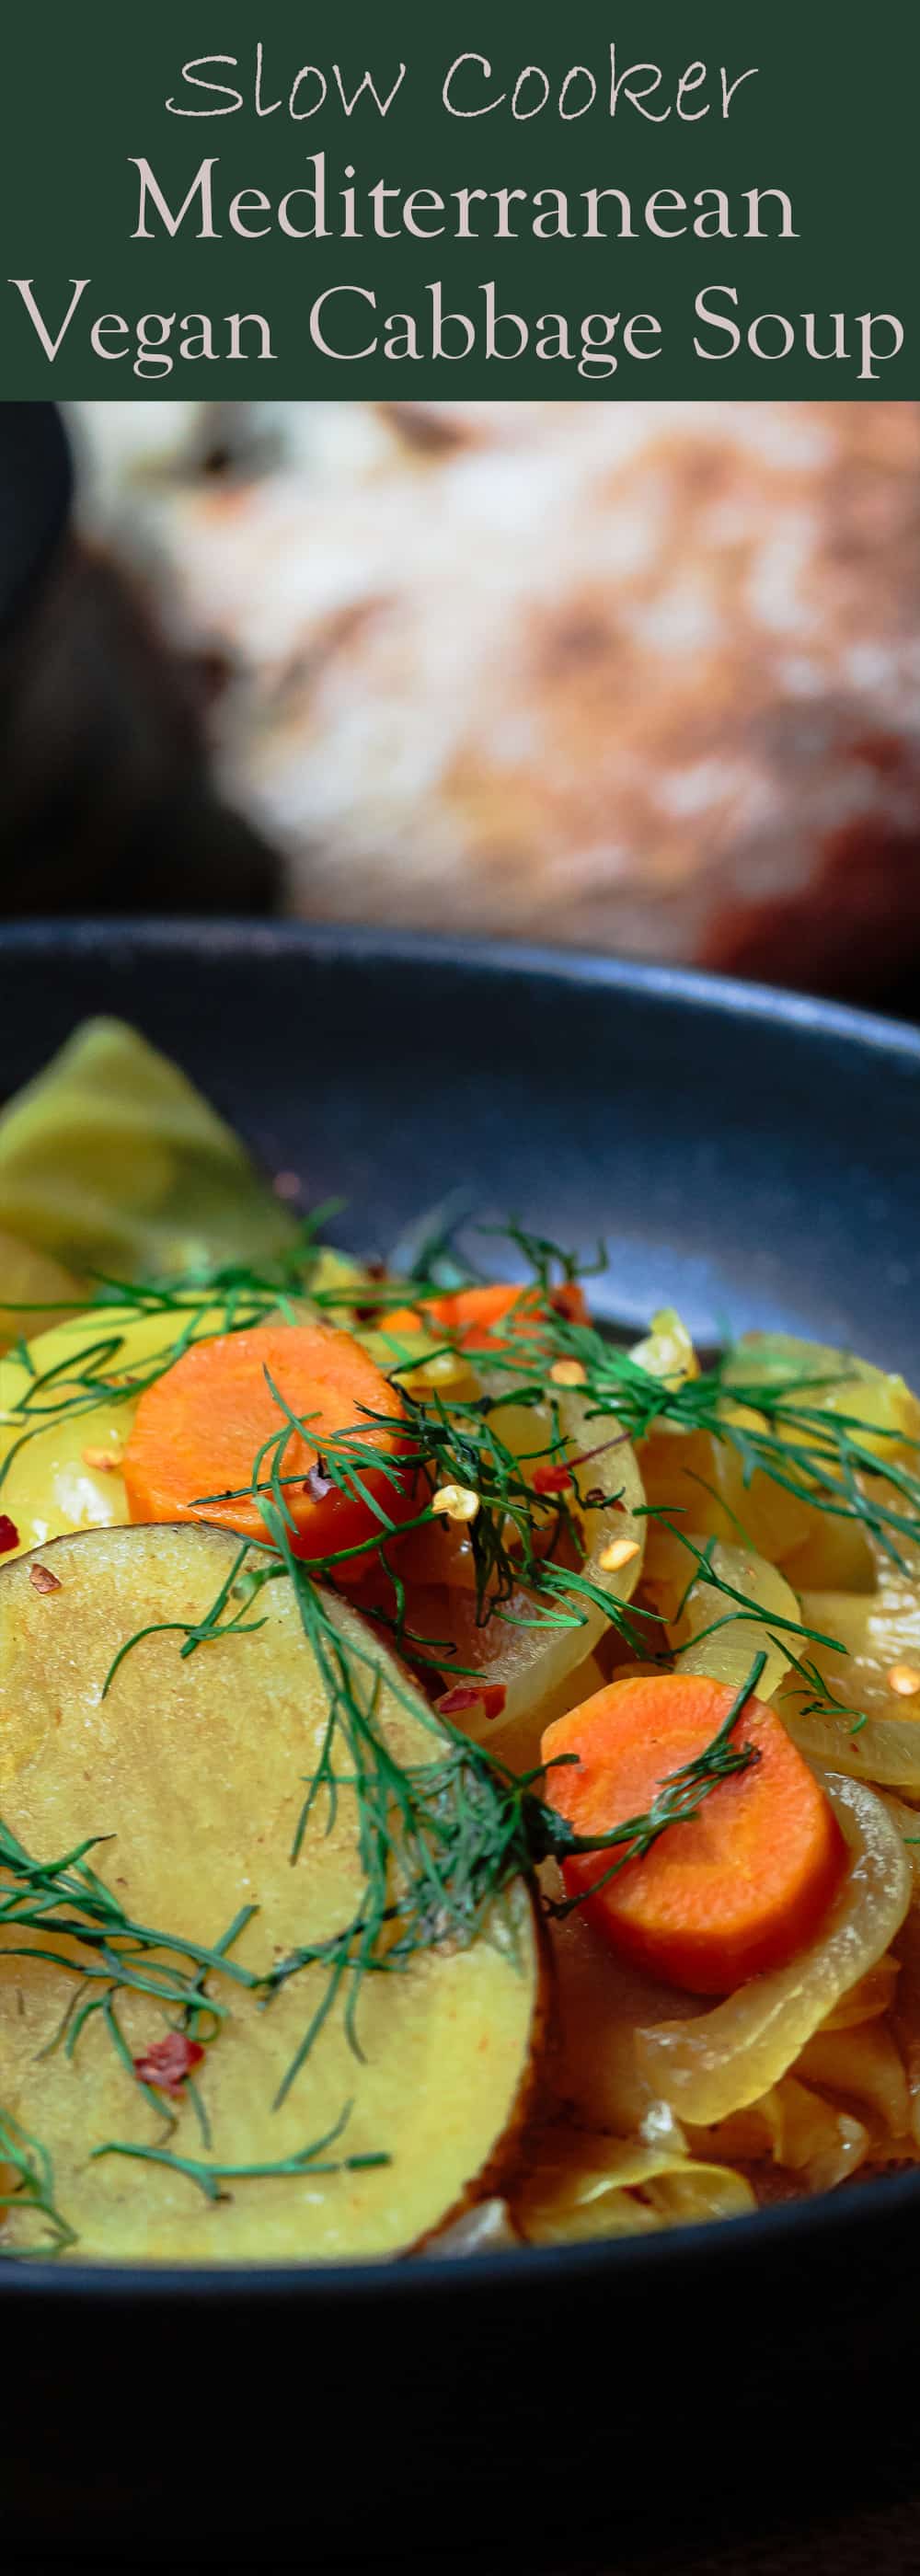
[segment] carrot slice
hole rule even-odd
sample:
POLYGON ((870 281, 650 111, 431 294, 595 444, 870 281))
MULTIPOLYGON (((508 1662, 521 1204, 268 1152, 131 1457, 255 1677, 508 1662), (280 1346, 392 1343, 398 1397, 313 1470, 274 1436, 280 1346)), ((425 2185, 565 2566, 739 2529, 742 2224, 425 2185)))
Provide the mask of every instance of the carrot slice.
MULTIPOLYGON (((425 1312, 459 1341, 460 1347, 471 1350, 484 1349, 503 1337, 494 1328, 510 1316, 510 1329, 533 1331, 546 1300, 538 1288, 520 1283, 499 1282, 481 1286, 473 1286, 425 1301, 425 1312)), ((567 1283, 549 1292, 549 1303, 570 1321, 586 1322, 588 1318, 584 1296, 577 1283, 567 1283)))
MULTIPOLYGON (((597 1885, 615 1852, 578 1854, 562 1863, 568 1895, 585 1899, 584 1911, 608 1942, 667 1982, 701 1994, 726 1993, 756 1973, 782 1965, 810 1940, 843 1874, 846 1847, 827 1798, 771 1708, 752 1697, 741 1714, 732 1740, 755 1747, 759 1760, 711 1788, 694 1817, 668 1826, 643 1856, 631 1859, 602 1888, 597 1885)), ((712 1741, 732 1707, 732 1688, 704 1676, 673 1674, 634 1677, 610 1685, 550 1725, 542 1739, 543 1760, 574 1753, 578 1764, 547 1771, 545 1795, 580 1835, 602 1834, 652 1808, 666 1778, 697 1758, 712 1741)))
POLYGON ((528 1293, 521 1284, 498 1282, 480 1286, 472 1286, 425 1301, 425 1311, 432 1321, 441 1325, 465 1349, 486 1349, 495 1338, 493 1329, 528 1293))
MULTIPOLYGON (((264 1442, 282 1429, 285 1418, 267 1380, 271 1379, 293 1414, 310 1423, 308 1436, 292 1431, 280 1466, 285 1498, 297 1527, 296 1552, 318 1557, 360 1544, 382 1526, 362 1494, 342 1493, 323 1471, 323 1444, 344 1433, 384 1454, 398 1454, 404 1416, 400 1397, 355 1340, 323 1324, 292 1326, 267 1324, 195 1344, 141 1396, 122 1466, 131 1517, 134 1522, 209 1521, 260 1540, 267 1534, 258 1501, 238 1493, 251 1482, 256 1457, 264 1442), (363 1418, 368 1414, 392 1416, 393 1432, 363 1418)), ((393 1520, 411 1508, 411 1500, 383 1474, 361 1468, 361 1480, 393 1520)))
POLYGON ((406 1305, 392 1308, 381 1307, 373 1319, 377 1329, 398 1334, 405 1333, 421 1333, 425 1328, 425 1317, 419 1309, 406 1305))
POLYGON ((565 1282, 548 1291, 548 1296, 532 1284, 499 1282, 472 1286, 419 1300, 416 1305, 381 1309, 379 1320, 384 1329, 394 1332, 419 1332, 428 1324, 440 1325, 448 1336, 465 1350, 485 1350, 502 1338, 494 1329, 517 1307, 510 1329, 534 1331, 546 1302, 569 1322, 588 1323, 589 1316, 584 1294, 577 1282, 565 1282))
POLYGON ((515 1308, 520 1311, 512 1316, 511 1329, 534 1331, 546 1303, 567 1320, 584 1324, 590 1319, 583 1293, 577 1282, 566 1282, 550 1290, 547 1296, 533 1284, 496 1282, 468 1287, 419 1300, 415 1307, 405 1306, 381 1312, 381 1321, 389 1331, 419 1331, 427 1323, 441 1326, 462 1349, 485 1350, 503 1337, 494 1330, 515 1308))

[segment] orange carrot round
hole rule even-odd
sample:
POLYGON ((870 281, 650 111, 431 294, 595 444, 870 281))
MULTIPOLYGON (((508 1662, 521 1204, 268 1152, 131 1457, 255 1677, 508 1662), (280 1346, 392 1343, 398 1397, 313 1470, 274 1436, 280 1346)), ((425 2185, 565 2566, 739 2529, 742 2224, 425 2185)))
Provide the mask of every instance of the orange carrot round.
MULTIPOLYGON (((494 1328, 510 1316, 510 1330, 534 1330, 547 1299, 537 1286, 499 1282, 480 1286, 471 1286, 424 1301, 424 1312, 468 1350, 485 1349, 500 1336, 494 1328)), ((576 1282, 548 1291, 548 1303, 570 1321, 587 1322, 587 1310, 583 1294, 576 1282)))
MULTIPOLYGON (((563 1861, 565 1886, 607 1941, 662 1980, 700 1994, 727 1993, 754 1974, 782 1965, 811 1939, 835 1891, 845 1867, 845 1844, 827 1798, 773 1711, 754 1697, 745 1706, 732 1733, 733 1744, 754 1747, 758 1759, 710 1788, 694 1817, 668 1825, 643 1856, 631 1858, 602 1886, 598 1885, 617 1850, 580 1853, 563 1861)), ((542 1739, 543 1762, 574 1753, 578 1762, 547 1771, 545 1795, 580 1836, 601 1835, 652 1809, 669 1777, 704 1753, 731 1711, 732 1688, 703 1676, 674 1674, 634 1677, 612 1684, 550 1725, 542 1739)))
POLYGON ((443 1327, 445 1334, 463 1350, 485 1350, 503 1338, 495 1329, 509 1316, 511 1330, 533 1332, 539 1325, 546 1302, 569 1322, 585 1323, 590 1319, 583 1293, 577 1282, 566 1282, 545 1293, 533 1284, 499 1282, 477 1285, 418 1300, 417 1305, 381 1310, 380 1323, 392 1332, 420 1331, 427 1324, 443 1327))
MULTIPOLYGON (((268 1324, 195 1344, 141 1396, 122 1466, 131 1517, 135 1522, 209 1521, 259 1540, 267 1535, 258 1500, 238 1491, 251 1483, 256 1457, 264 1442, 284 1429, 285 1416, 269 1383, 269 1378, 291 1412, 308 1425, 303 1434, 292 1430, 279 1465, 285 1501, 296 1525, 295 1549, 299 1555, 324 1556, 360 1544, 383 1526, 360 1493, 343 1493, 329 1477, 324 1448, 337 1435, 391 1456, 399 1452, 404 1416, 399 1395, 351 1336, 318 1323, 290 1326, 268 1324), (393 1431, 366 1419, 367 1414, 392 1416, 393 1431)), ((379 1471, 357 1467, 362 1481, 394 1521, 411 1508, 411 1498, 379 1471)), ((259 1473, 265 1480, 273 1462, 268 1455, 259 1473)))

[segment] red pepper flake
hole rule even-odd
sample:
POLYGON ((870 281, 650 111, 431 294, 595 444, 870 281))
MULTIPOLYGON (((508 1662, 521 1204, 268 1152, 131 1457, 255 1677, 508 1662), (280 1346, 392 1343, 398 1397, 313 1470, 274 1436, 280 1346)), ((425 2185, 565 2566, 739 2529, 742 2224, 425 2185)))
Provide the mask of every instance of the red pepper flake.
POLYGON ((571 1486, 573 1481, 570 1469, 564 1464, 537 1466, 532 1481, 534 1493, 545 1495, 562 1492, 571 1486))
POLYGON ((9 1552, 19 1546, 19 1532, 11 1518, 5 1514, 0 1514, 0 1554, 9 1552))
POLYGON ((202 2045, 191 2040, 181 2031, 171 2031, 162 2039, 152 2044, 145 2054, 133 2059, 134 2071, 139 2081, 155 2087, 173 2096, 178 2096, 182 2085, 201 2062, 205 2053, 202 2045))
POLYGON ((588 1313, 585 1297, 578 1281, 569 1281, 556 1286, 549 1291, 549 1303, 554 1312, 575 1323, 587 1323, 588 1313))
POLYGON ((39 1562, 30 1567, 29 1574, 30 1583, 37 1592, 43 1595, 55 1593, 62 1588, 60 1580, 49 1568, 39 1562))
POLYGON ((462 1714, 481 1701, 486 1719, 493 1719, 502 1714, 506 1701, 507 1693, 505 1685, 457 1685, 439 1698, 435 1704, 437 1712, 449 1717, 462 1714))

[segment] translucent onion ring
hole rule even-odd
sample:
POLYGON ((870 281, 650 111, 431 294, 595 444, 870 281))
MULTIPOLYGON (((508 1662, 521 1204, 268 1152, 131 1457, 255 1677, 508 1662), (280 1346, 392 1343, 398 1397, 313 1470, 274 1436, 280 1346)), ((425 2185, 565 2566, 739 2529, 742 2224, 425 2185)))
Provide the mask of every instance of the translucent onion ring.
POLYGON ((710 2130, 690 2129, 687 2134, 690 2151, 695 2157, 725 2159, 730 2163, 750 2167, 769 2161, 779 2170, 797 2177, 810 2192, 834 2188, 862 2165, 870 2148, 866 2126, 851 2113, 823 2099, 818 2091, 802 2082, 797 2073, 786 2076, 759 2101, 710 2130))
POLYGON ((859 1778, 887 1784, 920 1796, 920 1698, 898 1700, 887 1676, 901 1663, 914 1667, 920 1662, 920 1563, 905 1570, 880 1563, 875 1591, 868 1594, 804 1593, 802 1614, 807 1624, 841 1641, 842 1655, 815 1649, 815 1660, 830 1693, 846 1703, 841 1715, 816 1713, 808 1709, 809 1693, 796 1675, 783 1688, 780 1706, 785 1725, 809 1759, 859 1778), (853 1732, 846 1711, 865 1719, 853 1732))
POLYGON ((846 1719, 801 1711, 801 1685, 797 1680, 794 1692, 790 1685, 777 1707, 788 1733, 815 1768, 829 1763, 852 1779, 899 1788, 920 1797, 920 1724, 917 1720, 869 1717, 857 1733, 848 1733, 846 1719))
MULTIPOLYGON (((550 1716, 582 1695, 574 1680, 610 1624, 600 1604, 583 1597, 575 1624, 535 1626, 512 1624, 539 1615, 541 1606, 522 1593, 503 1606, 514 1618, 496 1614, 483 1629, 472 1626, 471 1598, 466 1595, 466 1620, 463 1627, 464 1595, 449 1595, 458 1645, 457 1664, 480 1663, 486 1681, 504 1686, 507 1698, 500 1716, 489 1720, 475 1703, 463 1716, 464 1730, 483 1741, 502 1760, 521 1770, 539 1763, 541 1733, 550 1716)), ((607 1453, 577 1472, 583 1492, 595 1484, 609 1486, 617 1499, 606 1508, 586 1511, 582 1516, 586 1558, 580 1572, 615 1603, 629 1601, 641 1572, 645 1540, 644 1491, 635 1454, 615 1417, 589 1415, 583 1399, 568 1393, 558 1399, 558 1418, 571 1456, 602 1449, 607 1453), (625 1542, 637 1551, 622 1566, 606 1570, 599 1561, 610 1542, 625 1542)), ((528 1446, 539 1446, 538 1417, 531 1413, 528 1446)), ((588 1689, 600 1686, 592 1671, 587 1677, 588 1689)), ((426 1606, 426 1617, 436 1622, 438 1612, 426 1606)), ((449 1685, 450 1669, 444 1666, 445 1685, 449 1685)), ((501 1415, 493 1416, 501 1430, 501 1415)))
POLYGON ((784 2075, 839 2000, 887 1950, 909 1909, 913 1881, 902 1838, 880 1799, 860 1783, 830 1773, 823 1781, 854 1857, 820 1936, 784 1968, 753 1979, 716 2007, 692 2020, 667 2022, 636 2032, 637 2063, 651 2094, 667 2103, 681 2120, 705 2128, 754 2102, 784 2075))
MULTIPOLYGON (((758 1699, 770 1701, 789 1668, 789 1654, 782 1641, 788 1632, 774 1625, 779 1619, 799 1623, 799 1601, 783 1575, 759 1554, 737 1545, 718 1542, 712 1551, 712 1572, 758 1606, 762 1619, 740 1610, 701 1574, 687 1598, 683 1620, 669 1635, 676 1646, 686 1637, 691 1640, 679 1654, 678 1670, 712 1677, 736 1690, 743 1684, 756 1654, 766 1652, 767 1662, 757 1688, 758 1699), (727 1625, 714 1625, 728 1615, 727 1625)), ((793 1633, 789 1646, 797 1653, 801 1642, 793 1633)))
POLYGON ((757 2208, 756 2196, 746 2177, 728 2165, 698 2159, 677 2148, 570 2133, 563 2156, 537 2160, 512 2204, 515 2223, 527 2242, 542 2244, 590 2240, 745 2214, 757 2208))

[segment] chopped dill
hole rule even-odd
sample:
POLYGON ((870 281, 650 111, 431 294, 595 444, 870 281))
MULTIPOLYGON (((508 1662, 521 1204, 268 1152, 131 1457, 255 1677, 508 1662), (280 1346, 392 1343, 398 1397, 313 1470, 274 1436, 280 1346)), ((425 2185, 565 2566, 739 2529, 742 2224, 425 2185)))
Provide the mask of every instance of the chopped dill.
MULTIPOLYGON (((170 2007, 199 2008, 201 1999, 200 1974, 218 1974, 246 1989, 258 1984, 256 1976, 227 1954, 227 1935, 220 1947, 210 1948, 183 1934, 174 1934, 132 1920, 114 1893, 90 1866, 86 1855, 110 1836, 90 1836, 60 1858, 38 1862, 0 1818, 0 1958, 27 1957, 49 1959, 88 1985, 104 1985, 108 1996, 119 1990, 149 1995, 170 2007), (41 1945, 6 1936, 26 1931, 41 1936, 41 1945), (55 1940, 74 1944, 62 1952, 47 1946, 55 1940)), ((74 2008, 70 2002, 57 2038, 70 2040, 74 2008)), ((227 2005, 208 1995, 208 2009, 219 2022, 226 2014, 227 2005)), ((93 2006, 90 1999, 79 2008, 81 2028, 93 2006)))
POLYGON ((232 2196, 220 2187, 226 2183, 262 2179, 282 2179, 360 2171, 389 2165, 391 2158, 384 2152, 359 2154, 324 2161, 324 2151, 340 2138, 352 2110, 349 2104, 333 2127, 323 2137, 277 2161, 242 2164, 208 2162, 177 2155, 164 2148, 120 2141, 105 2141, 92 2151, 91 2161, 117 2156, 163 2167, 182 2175, 199 2188, 211 2204, 232 2196))
POLYGON ((76 2235, 55 2205, 52 2161, 45 2146, 21 2127, 8 2110, 0 2109, 0 2212, 26 2208, 42 2224, 44 2231, 35 2245, 7 2245, 0 2242, 0 2260, 26 2260, 38 2253, 55 2256, 64 2252, 78 2241, 76 2235), (4 2186, 4 2173, 11 2173, 12 2180, 4 2186))
POLYGON ((569 1838, 560 1855, 568 1858, 574 1849, 587 1853, 619 1845, 619 1853, 587 1890, 565 1900, 551 1901, 548 1910, 561 1919, 608 1884, 629 1862, 644 1857, 659 1837, 673 1825, 693 1820, 714 1787, 754 1765, 761 1758, 758 1749, 750 1743, 740 1746, 730 1741, 768 1661, 763 1650, 755 1656, 745 1680, 710 1743, 697 1756, 661 1781, 659 1792, 648 1812, 628 1819, 601 1838, 569 1838))
MULTIPOLYGON (((581 1837, 539 1792, 542 1770, 517 1775, 432 1709, 430 1758, 404 1765, 391 1752, 378 1716, 384 1679, 373 1636, 346 1635, 335 1587, 338 1567, 363 1555, 385 1580, 370 1615, 420 1665, 462 1674, 448 1640, 417 1637, 407 1625, 407 1588, 387 1553, 396 1537, 435 1521, 431 1498, 447 1483, 474 1489, 479 1507, 469 1529, 477 1623, 576 1628, 598 1606, 632 1652, 646 1653, 661 1625, 652 1613, 626 1605, 584 1571, 582 1467, 665 1423, 734 1452, 745 1491, 757 1475, 829 1518, 857 1524, 875 1548, 904 1570, 907 1548, 920 1548, 920 1473, 903 1456, 919 1444, 820 1401, 846 1378, 801 1368, 758 1378, 731 1347, 696 1376, 662 1380, 576 1315, 560 1294, 588 1270, 541 1235, 504 1230, 533 1276, 480 1362, 487 1385, 472 1398, 417 1387, 418 1362, 386 1327, 387 1312, 471 1277, 452 1253, 449 1223, 432 1221, 400 1276, 324 1276, 317 1233, 320 1211, 283 1260, 264 1272, 230 1265, 171 1281, 96 1281, 99 1338, 43 1371, 24 1342, 17 1352, 26 1382, 6 1421, 19 1429, 0 1471, 0 1485, 24 1443, 64 1417, 139 1396, 205 1331, 235 1332, 279 1314, 292 1322, 307 1308, 349 1328, 369 1317, 391 1345, 390 1378, 403 1392, 406 1422, 398 1456, 380 1450, 394 1417, 369 1413, 322 1444, 319 1473, 369 1507, 375 1525, 366 1540, 306 1562, 294 1549, 295 1526, 284 1465, 291 1441, 310 1433, 269 1380, 281 1419, 236 1498, 259 1504, 265 1541, 243 1540, 208 1614, 194 1625, 155 1623, 141 1635, 175 1629, 182 1657, 264 1624, 253 1612, 265 1583, 286 1580, 325 1687, 328 1711, 315 1771, 309 1777, 290 1860, 296 1864, 315 1812, 333 1823, 342 1794, 355 1795, 362 1884, 354 1914, 324 1941, 299 1947, 258 1976, 227 1955, 253 1910, 246 1908, 213 1950, 130 1920, 88 1862, 96 1836, 56 1860, 38 1863, 0 1822, 0 1954, 49 1957, 79 1980, 55 2039, 71 2055, 88 2020, 98 2013, 120 2058, 138 2078, 115 2011, 120 1991, 150 1994, 190 2034, 218 2035, 229 2009, 211 1983, 226 1978, 265 2005, 305 1969, 322 1970, 321 1989, 277 2094, 284 2101, 338 2001, 354 2054, 361 2058, 358 2006, 367 1975, 401 1973, 421 1951, 473 1941, 515 1878, 534 1888, 542 1860, 610 1852, 592 1894, 669 1829, 696 1816, 707 1795, 760 1757, 735 1734, 767 1661, 761 1651, 710 1745, 661 1784, 648 1811, 595 1838, 581 1837), (578 1362, 582 1419, 603 1422, 606 1437, 573 1460, 549 1372, 559 1359, 578 1362), (165 1317, 164 1350, 126 1372, 117 1316, 165 1317), (535 1414, 533 1449, 512 1452, 500 1428, 507 1406, 535 1414), (565 1487, 539 1491, 526 1470, 545 1463, 571 1470, 565 1487), (420 1501, 411 1520, 399 1517, 399 1495, 409 1481, 420 1501), (28 1930, 42 1945, 8 1940, 28 1930), (879 1457, 886 1437, 900 1454, 879 1457)), ((838 1647, 833 1637, 765 1610, 713 1567, 712 1554, 658 1508, 655 1515, 688 1552, 688 1586, 708 1585, 725 1603, 694 1642, 736 1621, 775 1631, 811 1714, 844 1716, 855 1735, 867 1721, 835 1697, 802 1646, 838 1647)), ((352 2170, 388 2162, 385 2154, 321 2162, 344 2128, 348 2112, 325 2137, 274 2164, 238 2165, 178 2156, 167 2147, 108 2140, 92 2152, 154 2162, 184 2175, 213 2202, 233 2180, 352 2170)), ((0 2207, 29 2206, 56 2252, 76 2240, 57 2210, 47 2151, 0 2113, 0 2161, 14 2176, 0 2207)), ((425 1709, 416 1687, 389 1668, 385 1688, 418 1719, 425 1709)), ((207 2151, 211 2143, 204 2104, 188 2085, 207 2151)), ((139 2084, 151 2109, 175 2125, 150 2085, 139 2084)), ((611 1491, 590 1490, 591 1507, 618 1501, 615 1477, 611 1491)), ((132 1637, 114 1658, 105 1689, 140 1637, 132 1637)), ((748 1544, 743 1521, 717 1498, 748 1544)), ((433 1354, 457 1349, 448 1333, 433 1354)), ((549 1907, 566 1914, 579 1897, 549 1907)))

